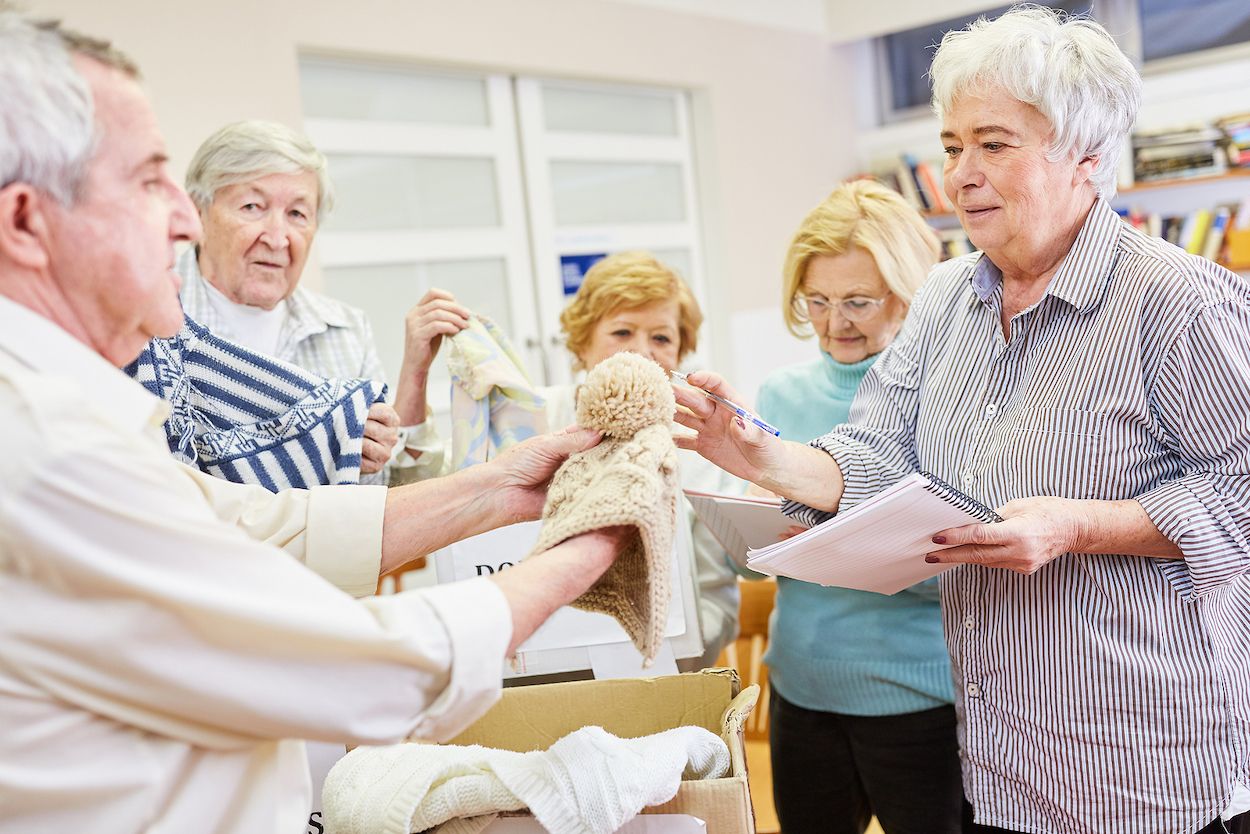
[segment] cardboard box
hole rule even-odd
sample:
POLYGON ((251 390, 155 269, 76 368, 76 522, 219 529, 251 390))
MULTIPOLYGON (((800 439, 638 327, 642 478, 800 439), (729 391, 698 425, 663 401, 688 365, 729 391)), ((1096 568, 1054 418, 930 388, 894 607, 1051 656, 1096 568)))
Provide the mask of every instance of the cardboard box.
POLYGON ((730 669, 715 669, 666 677, 579 681, 504 689, 502 699, 486 715, 449 743, 464 745, 476 744, 521 752, 546 749, 560 738, 587 725, 597 725, 620 737, 640 737, 680 726, 700 726, 725 738, 730 754, 730 774, 724 778, 682 782, 672 801, 643 809, 642 814, 690 815, 706 821, 708 831, 717 834, 755 834, 755 825, 749 790, 742 726, 758 698, 758 687, 752 686, 740 692, 738 673, 730 669))

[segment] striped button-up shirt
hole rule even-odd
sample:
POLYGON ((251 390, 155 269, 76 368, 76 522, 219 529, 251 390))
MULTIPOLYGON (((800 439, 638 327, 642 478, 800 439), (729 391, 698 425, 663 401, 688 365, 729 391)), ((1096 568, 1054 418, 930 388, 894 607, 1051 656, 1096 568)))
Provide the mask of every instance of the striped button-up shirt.
MULTIPOLYGON (((1012 318, 1006 339, 1001 324, 1002 275, 987 258, 976 253, 937 266, 917 296, 901 332, 864 380, 847 424, 812 442, 835 458, 847 482, 840 509, 852 506, 916 469, 930 471, 991 506, 1030 496, 1139 501, 1162 534, 1179 546, 1184 559, 1168 560, 1126 555, 1064 554, 1031 576, 977 566, 959 566, 941 577, 944 624, 953 666, 966 790, 979 822, 1029 832, 1193 832, 1226 811, 1234 793, 1250 783, 1250 477, 1250 283, 1233 273, 1130 228, 1100 199, 1041 300, 1012 318)), ((811 525, 828 515, 792 502, 786 509, 811 525)))

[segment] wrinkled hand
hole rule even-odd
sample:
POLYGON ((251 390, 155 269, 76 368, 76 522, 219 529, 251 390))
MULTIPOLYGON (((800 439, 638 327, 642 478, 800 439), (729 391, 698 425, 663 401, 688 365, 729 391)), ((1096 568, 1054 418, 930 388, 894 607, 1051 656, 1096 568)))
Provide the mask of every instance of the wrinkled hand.
POLYGON ((486 465, 495 468, 496 484, 499 489, 498 497, 511 523, 535 519, 540 516, 545 502, 547 488, 554 473, 571 454, 587 450, 598 444, 602 438, 602 432, 572 426, 562 431, 531 438, 510 448, 486 465))
POLYGON ((793 537, 810 529, 801 525, 791 525, 777 537, 779 542, 793 537))
POLYGON ((405 342, 401 376, 405 378, 412 377, 425 379, 437 354, 444 336, 453 336, 468 327, 471 311, 458 303, 450 292, 435 288, 428 291, 417 304, 405 315, 405 342))
MULTIPOLYGON (((696 436, 676 435, 673 440, 679 448, 691 449, 721 468, 748 481, 757 482, 781 462, 783 441, 746 421, 694 388, 679 384, 674 386, 674 393, 679 407, 675 419, 677 423, 695 431, 696 436)), ((724 382, 723 378, 714 373, 702 371, 690 374, 688 382, 743 406, 746 400, 724 382)))
POLYGON ((1046 497, 1011 500, 997 511, 1004 520, 999 523, 966 525, 941 531, 933 536, 934 543, 954 546, 928 554, 925 560, 931 563, 965 563, 1012 570, 1029 576, 1062 554, 1076 550, 1085 511, 1084 503, 1078 500, 1046 497))
POLYGON ((373 404, 368 413, 364 429, 364 440, 362 449, 361 474, 368 475, 381 471, 388 461, 394 447, 398 441, 399 417, 395 410, 384 402, 379 401, 373 404))

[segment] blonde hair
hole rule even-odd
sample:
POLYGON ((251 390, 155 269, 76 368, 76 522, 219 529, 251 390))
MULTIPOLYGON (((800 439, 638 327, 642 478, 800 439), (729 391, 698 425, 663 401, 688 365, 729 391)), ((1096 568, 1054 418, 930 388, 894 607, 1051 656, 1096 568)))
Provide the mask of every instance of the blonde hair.
POLYGON ((678 331, 679 337, 678 360, 697 348, 697 332, 703 320, 703 315, 691 291, 674 271, 647 252, 637 251, 610 255, 595 263, 587 272, 573 300, 562 312, 560 318, 561 329, 566 337, 566 345, 574 357, 574 369, 583 368, 580 356, 590 344, 595 326, 604 318, 617 310, 638 308, 655 302, 676 300, 679 310, 678 331))
POLYGON ((799 316, 794 305, 811 259, 818 256, 839 256, 857 246, 872 256, 889 290, 908 305, 930 270, 939 260, 940 246, 937 236, 920 214, 896 192, 875 181, 858 180, 843 184, 816 206, 803 220, 789 246, 783 272, 783 315, 788 329, 802 339, 812 334, 807 321, 799 316))

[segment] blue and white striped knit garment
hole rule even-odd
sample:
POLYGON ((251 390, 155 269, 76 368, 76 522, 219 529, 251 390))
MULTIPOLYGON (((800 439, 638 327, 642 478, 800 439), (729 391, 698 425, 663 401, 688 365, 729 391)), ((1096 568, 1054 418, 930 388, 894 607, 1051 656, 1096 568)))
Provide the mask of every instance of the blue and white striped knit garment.
POLYGON ((152 393, 170 403, 171 413, 164 427, 173 456, 207 473, 234 482, 257 484, 271 491, 327 484, 359 483, 364 428, 370 406, 384 396, 386 386, 368 379, 334 380, 311 374, 293 365, 257 353, 215 336, 188 317, 181 332, 169 339, 154 339, 126 372, 152 393))

